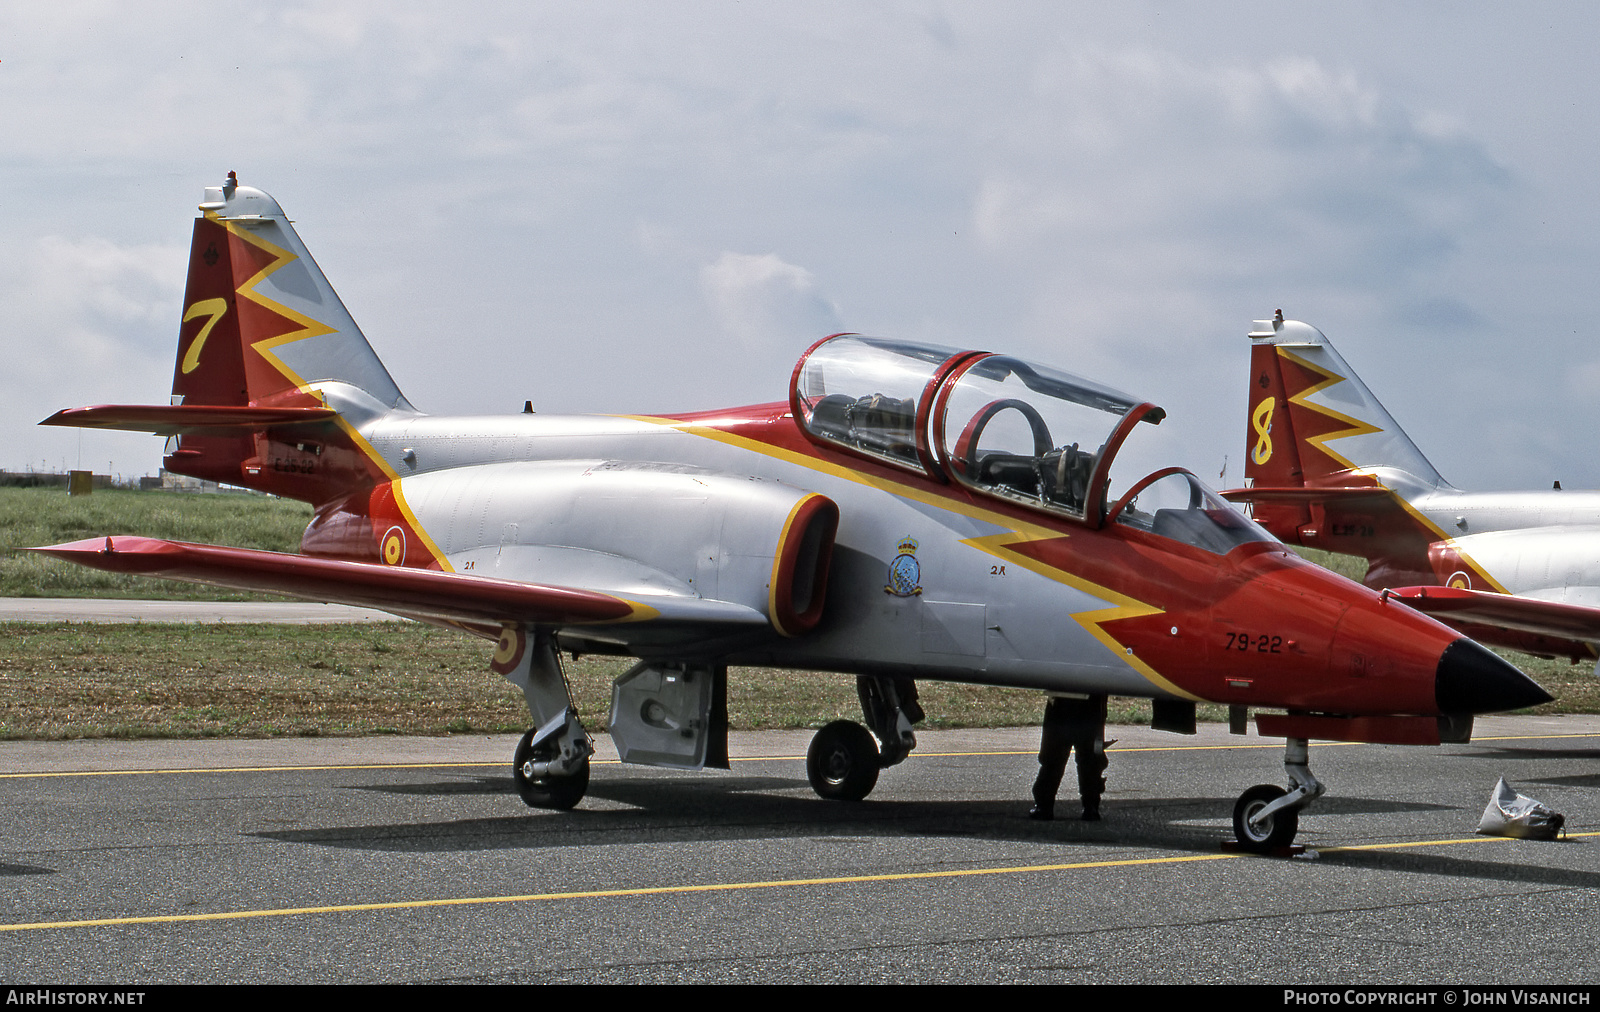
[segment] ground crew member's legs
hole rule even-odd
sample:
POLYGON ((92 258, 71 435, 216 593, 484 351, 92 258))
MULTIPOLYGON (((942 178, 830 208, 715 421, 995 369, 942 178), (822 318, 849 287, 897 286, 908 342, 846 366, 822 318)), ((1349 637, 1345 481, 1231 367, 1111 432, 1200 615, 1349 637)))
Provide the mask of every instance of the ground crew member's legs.
POLYGON ((1106 696, 1099 695, 1086 698, 1051 697, 1047 702, 1041 731, 1040 770, 1033 786, 1034 805, 1029 813, 1030 818, 1045 820, 1053 818, 1055 798, 1071 751, 1076 746, 1078 753, 1078 777, 1084 820, 1099 819, 1099 803, 1106 784, 1103 775, 1106 766, 1104 728, 1106 716, 1106 696))

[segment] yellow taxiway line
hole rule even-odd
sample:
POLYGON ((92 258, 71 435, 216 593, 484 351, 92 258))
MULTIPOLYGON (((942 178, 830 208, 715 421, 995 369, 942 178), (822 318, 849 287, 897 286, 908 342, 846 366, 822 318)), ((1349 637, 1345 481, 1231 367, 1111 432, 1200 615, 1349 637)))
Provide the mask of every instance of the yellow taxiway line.
MULTIPOLYGON (((212 913, 141 916, 8 924, 0 924, 0 932, 228 921, 258 918, 561 901, 568 900, 607 899, 823 886, 963 878, 984 876, 1041 874, 1067 871, 1235 860, 1253 855, 1235 852, 1225 853, 935 871, 669 886, 569 891, 498 896, 460 897, 436 899, 216 912, 212 913)), ((1322 853, 1328 853, 1501 842, 1508 842, 1508 837, 1481 837, 1315 848, 1322 853)), ((1568 834, 1572 837, 1600 836, 1600 831, 1568 834)))

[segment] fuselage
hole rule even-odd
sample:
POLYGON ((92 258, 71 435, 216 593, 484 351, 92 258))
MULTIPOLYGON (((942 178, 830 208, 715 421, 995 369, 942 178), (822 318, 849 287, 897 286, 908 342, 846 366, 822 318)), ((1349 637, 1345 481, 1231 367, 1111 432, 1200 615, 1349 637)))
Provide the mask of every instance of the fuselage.
MULTIPOLYGON (((1095 529, 947 481, 941 482, 805 439, 784 403, 667 418, 527 414, 459 417, 385 413, 359 427, 361 438, 392 473, 393 516, 377 516, 371 493, 358 505, 326 504, 305 536, 306 552, 380 562, 382 530, 411 518, 434 567, 514 580, 560 582, 568 567, 593 573, 601 555, 649 561, 617 573, 637 590, 737 600, 740 559, 728 544, 726 523, 686 551, 672 533, 718 505, 713 491, 696 497, 694 475, 784 484, 837 502, 840 517, 823 621, 807 636, 791 638, 765 631, 715 645, 733 663, 935 678, 1066 692, 1104 692, 1322 711, 1436 713, 1436 662, 1456 634, 1303 561, 1258 530, 1226 552, 1211 551, 1120 522, 1095 529), (615 497, 617 470, 683 476, 688 483, 623 512, 646 522, 620 532, 599 503, 615 497), (553 486, 560 504, 531 501, 553 486)), ((569 649, 650 652, 634 629, 602 626, 564 629, 561 640, 569 649)), ((758 581, 744 592, 750 606, 768 589, 758 581)))

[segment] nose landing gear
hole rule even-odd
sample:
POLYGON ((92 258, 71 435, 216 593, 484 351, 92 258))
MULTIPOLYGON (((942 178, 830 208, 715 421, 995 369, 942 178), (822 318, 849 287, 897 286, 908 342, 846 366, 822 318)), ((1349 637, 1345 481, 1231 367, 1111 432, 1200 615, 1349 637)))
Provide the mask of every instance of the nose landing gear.
POLYGON ((1249 852, 1265 854, 1288 847, 1297 835, 1299 811, 1324 793, 1325 788, 1310 771, 1307 738, 1291 738, 1286 741, 1285 769, 1292 786, 1288 791, 1274 785, 1257 785, 1244 792, 1235 804, 1233 823, 1238 846, 1249 852))

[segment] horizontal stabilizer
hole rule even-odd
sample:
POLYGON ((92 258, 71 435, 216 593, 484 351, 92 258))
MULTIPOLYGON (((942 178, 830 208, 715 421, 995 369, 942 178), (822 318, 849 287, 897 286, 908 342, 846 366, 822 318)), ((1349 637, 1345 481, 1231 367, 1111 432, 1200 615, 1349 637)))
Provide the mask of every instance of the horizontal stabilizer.
POLYGON ((1303 486, 1267 487, 1256 486, 1226 490, 1219 493, 1224 499, 1234 502, 1271 503, 1307 503, 1328 502, 1336 500, 1347 502, 1365 498, 1381 498, 1391 494, 1387 488, 1372 486, 1307 487, 1303 486))
POLYGON ((334 409, 323 407, 267 407, 188 405, 99 405, 59 411, 38 424, 46 425, 148 432, 163 436, 186 435, 232 435, 292 425, 329 421, 338 416, 334 409))

